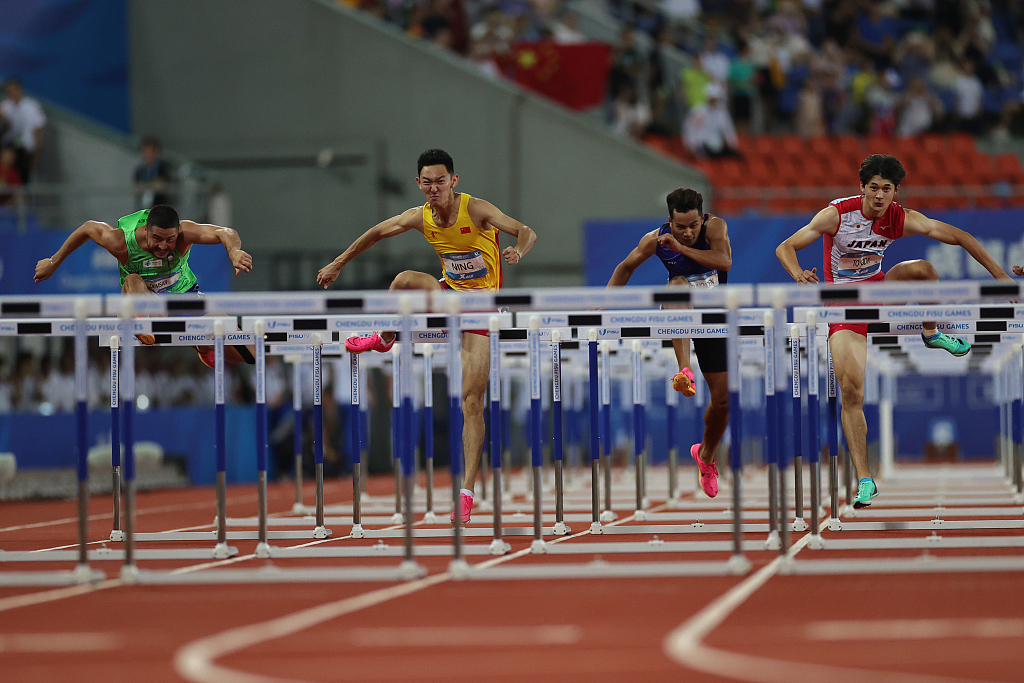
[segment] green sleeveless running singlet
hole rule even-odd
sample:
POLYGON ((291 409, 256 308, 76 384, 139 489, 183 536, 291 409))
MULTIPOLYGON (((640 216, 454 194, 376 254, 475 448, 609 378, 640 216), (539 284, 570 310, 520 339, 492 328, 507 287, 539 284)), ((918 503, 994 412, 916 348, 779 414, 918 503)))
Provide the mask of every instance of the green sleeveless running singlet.
POLYGON ((150 211, 146 209, 118 219, 117 227, 124 232, 128 251, 128 260, 126 264, 119 264, 120 280, 122 288, 128 274, 134 273, 139 275, 146 283, 149 290, 155 293, 181 293, 190 291, 197 286, 196 277, 188 265, 189 252, 183 255, 176 249, 167 258, 158 258, 154 255, 141 249, 135 237, 135 232, 138 227, 146 224, 150 211))

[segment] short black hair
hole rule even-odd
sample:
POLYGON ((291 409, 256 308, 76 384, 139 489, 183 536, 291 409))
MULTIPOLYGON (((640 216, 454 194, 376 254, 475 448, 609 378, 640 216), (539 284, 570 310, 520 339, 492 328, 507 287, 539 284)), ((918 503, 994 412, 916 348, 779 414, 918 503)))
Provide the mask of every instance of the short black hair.
POLYGON ((150 146, 154 147, 158 149, 162 149, 162 145, 160 141, 156 136, 152 135, 146 135, 141 138, 140 147, 150 146))
POLYGON ((147 221, 147 227, 166 229, 176 229, 180 228, 180 224, 179 217, 175 209, 167 205, 156 205, 150 211, 147 221))
POLYGON ((703 213, 702 207, 703 199, 700 193, 692 189, 679 188, 668 194, 667 198, 668 214, 671 219, 673 212, 685 213, 691 210, 696 209, 699 215, 703 213))
POLYGON ((5 87, 11 85, 15 85, 19 87, 19 88, 23 88, 23 84, 21 80, 17 77, 9 77, 5 82, 5 87))
POLYGON ((419 156, 417 164, 417 177, 425 166, 444 165, 449 175, 454 174, 454 163, 452 158, 448 153, 443 150, 434 148, 436 149, 428 149, 419 156))
POLYGON ((878 176, 892 182, 897 188, 906 177, 907 173, 901 162, 895 156, 888 154, 872 154, 862 162, 859 173, 860 182, 862 186, 866 185, 873 177, 878 176))

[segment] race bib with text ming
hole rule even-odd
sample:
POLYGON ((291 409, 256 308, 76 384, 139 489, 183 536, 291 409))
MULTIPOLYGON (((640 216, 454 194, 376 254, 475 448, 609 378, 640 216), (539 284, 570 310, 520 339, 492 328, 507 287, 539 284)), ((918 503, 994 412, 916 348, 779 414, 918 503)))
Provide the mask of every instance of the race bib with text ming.
POLYGON ((690 288, 711 288, 719 285, 718 272, 714 270, 706 272, 688 275, 687 279, 690 288))
POLYGON ((849 252, 840 254, 838 261, 838 276, 850 278, 866 278, 880 271, 883 252, 849 252))
POLYGON ((161 293, 166 291, 173 287, 179 280, 180 272, 177 271, 165 276, 146 280, 146 285, 149 290, 155 293, 161 293))
POLYGON ((483 277, 487 275, 488 271, 481 252, 477 250, 472 252, 463 254, 441 254, 440 257, 443 263, 446 274, 449 279, 456 281, 464 281, 483 277))

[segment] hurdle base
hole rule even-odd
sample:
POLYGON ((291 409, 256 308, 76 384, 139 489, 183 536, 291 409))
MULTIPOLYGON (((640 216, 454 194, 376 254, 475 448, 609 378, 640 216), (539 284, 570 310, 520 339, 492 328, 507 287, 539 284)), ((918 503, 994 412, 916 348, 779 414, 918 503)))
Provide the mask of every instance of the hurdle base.
POLYGON ((595 535, 599 535, 603 534, 604 530, 602 523, 600 521, 596 521, 591 523, 589 530, 591 534, 595 535))
POLYGON ((857 517, 857 510, 852 505, 844 504, 840 510, 840 516, 857 517))
POLYGON ((448 568, 448 572, 454 580, 464 580, 468 578, 471 570, 469 564, 463 559, 454 559, 450 561, 448 568))
POLYGON ((828 523, 828 529, 831 531, 841 531, 843 527, 842 523, 839 519, 831 518, 828 523))
POLYGON ((217 543, 213 549, 212 554, 214 559, 226 559, 234 556, 238 554, 237 548, 233 546, 228 546, 227 543, 217 543))
POLYGON ((1015 503, 1019 505, 1024 504, 1024 493, 1015 493, 1013 499, 1015 503))
POLYGON ((397 512, 392 515, 390 520, 392 524, 404 524, 404 517, 402 513, 397 512))
POLYGON ((559 535, 561 536, 566 535, 572 531, 564 522, 557 522, 554 524, 553 531, 554 535, 559 535))
POLYGON ((265 542, 261 542, 256 544, 255 553, 256 557, 262 559, 269 559, 272 555, 273 549, 270 545, 265 542))
POLYGON ((668 499, 665 504, 668 509, 678 509, 684 506, 683 500, 677 497, 668 499))
POLYGON ((431 510, 424 514, 423 521, 424 524, 439 524, 441 521, 434 512, 431 510))
POLYGON ((793 520, 791 529, 795 532, 799 532, 806 531, 809 527, 806 521, 802 518, 797 517, 793 520))
POLYGON ((646 521, 647 517, 645 510, 639 509, 634 512, 633 517, 635 521, 646 521))
POLYGON ((807 545, 808 548, 814 550, 819 550, 824 548, 825 544, 824 540, 819 534, 815 533, 811 535, 807 545))
POLYGON ((547 546, 546 542, 542 539, 534 539, 531 544, 530 550, 532 554, 547 554, 547 546))
POLYGON ((361 524, 354 524, 349 534, 350 538, 364 538, 364 532, 363 528, 361 524))
POLYGON ((742 554, 735 554, 730 557, 726 564, 729 572, 735 575, 742 575, 748 573, 752 567, 752 565, 748 558, 742 554))
POLYGON ((100 570, 96 569, 85 563, 79 563, 72 572, 74 583, 79 584, 95 583, 107 579, 106 574, 100 570))
POLYGON ((313 538, 320 540, 330 537, 332 533, 331 530, 323 526, 316 526, 313 532, 313 538))
POLYGON ((781 542, 778 530, 772 530, 763 544, 766 550, 779 550, 781 547, 781 542))
POLYGON ((781 575, 789 575, 794 573, 794 568, 795 560, 787 554, 779 557, 778 573, 781 575))
POLYGON ((295 502, 293 506, 291 512, 295 515, 302 515, 306 514, 307 510, 306 506, 299 502, 295 502))
POLYGON ((398 574, 400 579, 406 581, 416 580, 425 576, 427 572, 426 568, 412 560, 405 560, 399 565, 398 574))
POLYGON ((500 538, 494 538, 489 546, 489 554, 494 555, 503 555, 511 549, 511 545, 500 538))
POLYGON ((479 511, 493 511, 493 505, 489 499, 485 499, 473 502, 479 511))
POLYGON ((140 580, 139 568, 135 565, 126 565, 121 566, 120 573, 120 578, 123 583, 130 585, 138 584, 140 580))
POLYGON ((603 523, 609 523, 615 521, 617 517, 616 513, 611 510, 603 510, 600 515, 600 521, 603 523))
POLYGON ((125 537, 123 530, 112 530, 110 534, 109 540, 113 542, 123 542, 125 537))

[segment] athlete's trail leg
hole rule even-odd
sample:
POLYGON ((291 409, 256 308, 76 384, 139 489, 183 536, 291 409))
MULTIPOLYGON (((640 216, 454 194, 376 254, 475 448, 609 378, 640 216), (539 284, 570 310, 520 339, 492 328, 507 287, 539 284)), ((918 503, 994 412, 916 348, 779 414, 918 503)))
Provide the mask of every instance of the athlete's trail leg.
POLYGON ((705 426, 701 444, 698 454, 705 463, 715 462, 715 452, 728 425, 729 417, 728 384, 726 372, 704 373, 709 390, 710 399, 704 415, 705 426))
POLYGON ((484 408, 485 391, 487 386, 489 369, 489 341, 487 337, 478 334, 466 332, 463 336, 462 349, 463 377, 463 403, 464 423, 463 430, 465 469, 464 488, 474 492, 474 485, 480 465, 481 455, 485 437, 484 408))
MULTIPOLYGON (((898 263, 885 274, 885 281, 911 280, 939 280, 937 272, 932 264, 925 260, 911 260, 898 263)), ((932 321, 922 323, 922 328, 925 336, 930 337, 937 332, 936 323, 932 321)))
POLYGON ((836 378, 841 391, 842 401, 841 419, 850 457, 858 479, 871 477, 868 461, 866 440, 867 428, 863 408, 866 353, 867 346, 865 337, 851 330, 844 329, 834 332, 829 338, 836 378))
MULTIPOLYGON (((389 289, 390 291, 403 290, 441 290, 442 288, 436 277, 428 274, 416 271, 403 271, 396 276, 389 289)), ((386 344, 394 340, 396 333, 395 331, 383 331, 379 333, 381 338, 386 344)))

